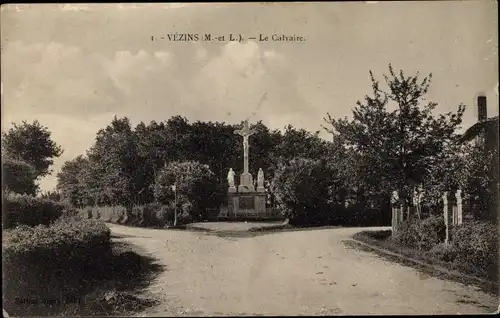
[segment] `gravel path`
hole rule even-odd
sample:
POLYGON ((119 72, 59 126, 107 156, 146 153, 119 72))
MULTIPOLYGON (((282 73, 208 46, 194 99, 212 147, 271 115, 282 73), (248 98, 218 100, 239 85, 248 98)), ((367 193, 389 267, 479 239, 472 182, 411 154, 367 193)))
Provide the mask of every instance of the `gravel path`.
POLYGON ((361 229, 349 228, 288 232, 241 238, 222 237, 196 232, 134 228, 109 224, 113 234, 124 236, 121 240, 140 246, 166 266, 166 270, 149 286, 147 292, 152 294, 162 302, 142 314, 146 316, 161 316, 184 315, 192 316, 279 315, 389 314, 447 314, 492 313, 498 309, 498 298, 481 292, 478 288, 427 276, 414 269, 386 261, 371 253, 349 248, 342 242, 361 229))

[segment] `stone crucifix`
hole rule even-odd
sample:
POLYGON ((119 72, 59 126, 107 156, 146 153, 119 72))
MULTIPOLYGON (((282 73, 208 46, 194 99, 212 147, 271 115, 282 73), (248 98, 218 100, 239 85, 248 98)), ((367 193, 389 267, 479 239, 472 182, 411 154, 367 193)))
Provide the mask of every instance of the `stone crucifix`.
POLYGON ((254 130, 251 130, 248 125, 248 120, 245 120, 243 126, 244 127, 240 130, 235 130, 234 133, 239 135, 243 137, 244 157, 244 171, 243 173, 247 174, 249 170, 249 165, 248 154, 249 148, 248 137, 256 133, 258 131, 254 130))

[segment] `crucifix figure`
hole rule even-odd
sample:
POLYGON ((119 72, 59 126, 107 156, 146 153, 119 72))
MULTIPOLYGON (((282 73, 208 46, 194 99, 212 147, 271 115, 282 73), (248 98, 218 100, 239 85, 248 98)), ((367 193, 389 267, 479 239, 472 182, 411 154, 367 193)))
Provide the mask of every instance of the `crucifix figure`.
POLYGON ((235 130, 234 133, 237 134, 241 135, 243 137, 244 157, 244 171, 243 173, 247 174, 249 169, 248 150, 249 148, 248 137, 252 135, 258 131, 254 130, 251 130, 248 125, 248 121, 246 120, 245 119, 242 130, 235 130))

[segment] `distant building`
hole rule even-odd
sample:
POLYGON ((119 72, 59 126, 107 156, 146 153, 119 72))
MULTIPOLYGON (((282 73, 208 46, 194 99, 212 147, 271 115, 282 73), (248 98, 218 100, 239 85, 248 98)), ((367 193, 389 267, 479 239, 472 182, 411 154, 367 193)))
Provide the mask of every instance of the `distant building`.
POLYGON ((488 152, 495 152, 496 154, 490 165, 490 174, 496 176, 496 180, 489 185, 489 189, 481 195, 487 202, 489 218, 494 220, 499 221, 500 217, 500 213, 498 213, 498 202, 500 188, 499 177, 499 162, 498 158, 499 140, 499 117, 497 116, 489 118, 487 116, 487 103, 486 96, 479 95, 477 99, 478 117, 478 121, 468 129, 466 131, 461 137, 461 142, 472 142, 481 147, 488 152), (490 195, 486 195, 486 193, 490 193, 490 195))
POLYGON ((469 142, 474 141, 477 145, 481 145, 485 147, 485 150, 493 150, 498 149, 499 141, 499 135, 498 131, 499 127, 499 117, 497 116, 490 118, 487 117, 487 113, 486 96, 478 96, 477 100, 478 114, 478 121, 473 125, 469 128, 466 131, 461 137, 462 142, 469 142))

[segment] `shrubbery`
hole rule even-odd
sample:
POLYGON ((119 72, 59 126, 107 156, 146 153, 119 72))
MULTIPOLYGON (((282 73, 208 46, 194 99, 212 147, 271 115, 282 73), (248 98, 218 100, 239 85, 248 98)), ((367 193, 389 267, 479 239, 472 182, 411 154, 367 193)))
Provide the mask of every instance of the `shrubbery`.
POLYGON ((473 267, 477 270, 488 271, 493 270, 496 272, 498 268, 498 259, 499 255, 498 246, 498 228, 494 225, 488 222, 470 222, 453 228, 451 232, 452 242, 453 247, 457 252, 455 261, 468 267, 473 267))
POLYGON ((404 246, 421 250, 428 251, 436 245, 444 241, 445 237, 445 226, 443 217, 437 216, 433 216, 420 220, 415 220, 408 222, 403 222, 398 228, 393 237, 396 242, 404 246))
POLYGON ((449 245, 441 244, 437 244, 429 251, 429 255, 444 262, 450 262, 461 270, 473 274, 490 278, 494 280, 498 279, 498 270, 499 258, 497 228, 492 224, 488 222, 470 222, 454 227, 451 231, 451 241, 449 245))
MULTIPOLYGON (((146 227, 158 227, 160 228, 172 226, 174 222, 175 208, 174 201, 167 204, 152 203, 139 206, 126 207, 122 206, 101 206, 87 207, 79 210, 79 214, 82 218, 91 219, 98 219, 107 222, 128 225, 146 227)), ((186 224, 192 222, 194 213, 191 205, 188 201, 178 206, 178 224, 186 224)))
POLYGON ((405 222, 400 225, 392 238, 394 242, 401 246, 426 252, 430 258, 449 263, 453 266, 465 272, 485 277, 495 278, 499 275, 497 269, 499 264, 498 237, 498 230, 496 226, 489 222, 469 222, 456 226, 450 228, 450 240, 448 245, 444 245, 445 237, 445 226, 443 216, 432 216, 423 220, 410 222, 405 222))
POLYGON ((35 226, 40 224, 45 225, 49 225, 63 215, 74 215, 77 211, 64 204, 45 199, 40 198, 27 195, 11 194, 5 194, 3 208, 4 228, 11 228, 17 225, 22 225, 35 226))
POLYGON ((176 186, 178 210, 178 222, 183 223, 200 220, 204 212, 208 208, 218 207, 220 203, 217 193, 218 189, 217 181, 213 173, 208 166, 195 162, 188 161, 186 162, 172 162, 159 172, 154 187, 154 195, 157 201, 170 207, 175 200, 175 194, 170 187, 175 184, 176 186))
POLYGON ((49 226, 43 225, 38 225, 34 227, 30 227, 26 225, 22 225, 12 229, 6 230, 3 239, 3 246, 4 250, 3 254, 4 260, 9 262, 20 258, 33 260, 38 258, 53 259, 56 263, 65 260, 63 263, 67 263, 71 258, 79 257, 83 255, 85 251, 92 254, 93 249, 108 246, 110 242, 110 229, 102 222, 94 220, 84 220, 68 222, 63 218, 55 222, 49 226))
POLYGON ((7 307, 16 307, 15 299, 61 299, 70 296, 73 292, 77 293, 84 280, 98 275, 102 264, 106 264, 111 252, 110 239, 110 231, 103 222, 92 220, 73 220, 69 223, 65 217, 48 226, 40 225, 33 227, 22 225, 12 229, 5 230, 3 236, 3 251, 2 255, 4 271, 4 300, 7 307))
POLYGON ((281 166, 275 174, 272 184, 272 190, 275 196, 278 206, 293 225, 309 225, 326 224, 331 223, 332 215, 330 212, 329 195, 330 178, 327 172, 327 167, 323 162, 300 158, 292 160, 289 164, 281 166))

